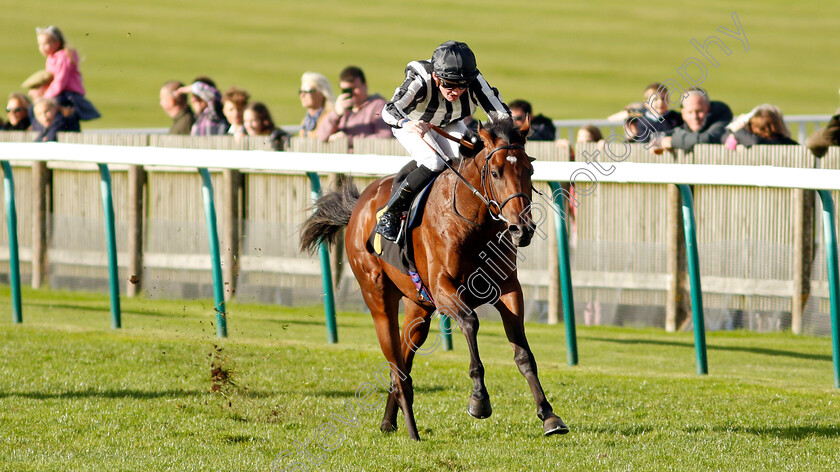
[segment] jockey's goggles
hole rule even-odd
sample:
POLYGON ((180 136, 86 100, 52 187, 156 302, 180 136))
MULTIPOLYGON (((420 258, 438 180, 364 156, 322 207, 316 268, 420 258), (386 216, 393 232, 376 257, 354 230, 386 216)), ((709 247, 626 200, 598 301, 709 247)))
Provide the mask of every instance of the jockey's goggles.
POLYGON ((471 81, 467 80, 455 81, 448 80, 441 78, 439 78, 442 87, 446 89, 466 89, 469 85, 471 81))

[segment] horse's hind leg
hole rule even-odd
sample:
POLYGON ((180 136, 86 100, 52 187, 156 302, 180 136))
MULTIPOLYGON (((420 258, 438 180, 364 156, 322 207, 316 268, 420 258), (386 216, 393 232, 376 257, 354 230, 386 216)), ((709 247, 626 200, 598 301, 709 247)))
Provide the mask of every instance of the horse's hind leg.
POLYGON ((396 404, 403 410, 406 423, 406 428, 411 439, 419 440, 413 412, 413 391, 412 382, 402 354, 398 318, 398 303, 401 295, 391 282, 386 279, 379 290, 363 290, 363 294, 368 307, 370 308, 381 349, 391 368, 392 391, 389 397, 389 407, 393 395, 396 404))
POLYGON ((543 422, 545 435, 558 434, 566 434, 569 430, 562 420, 554 414, 551 406, 547 400, 538 378, 536 362, 528 344, 524 330, 524 306, 521 288, 517 285, 516 289, 502 295, 495 305, 499 312, 503 321, 507 337, 513 348, 515 362, 520 371, 527 381, 532 392, 537 408, 537 415, 543 422))
MULTIPOLYGON (((401 338, 401 349, 406 369, 406 374, 410 375, 415 354, 425 341, 428 335, 430 326, 429 318, 433 311, 417 304, 407 298, 403 298, 406 312, 403 322, 403 326, 401 338)), ((389 395, 383 419, 380 428, 384 433, 397 430, 396 415, 398 406, 394 386, 392 383, 392 393, 389 395)))

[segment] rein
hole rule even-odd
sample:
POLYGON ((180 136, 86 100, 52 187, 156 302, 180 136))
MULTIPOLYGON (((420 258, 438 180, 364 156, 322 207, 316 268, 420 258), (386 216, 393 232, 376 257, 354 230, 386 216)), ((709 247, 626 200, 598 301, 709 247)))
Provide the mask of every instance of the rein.
MULTIPOLYGON (((480 172, 481 180, 481 187, 486 191, 489 186, 489 199, 471 184, 460 172, 453 167, 444 156, 440 156, 446 167, 450 169, 458 178, 462 182, 469 188, 472 193, 482 201, 488 208, 491 218, 497 221, 502 221, 509 225, 510 223, 502 214, 502 208, 515 197, 524 197, 530 205, 531 200, 527 195, 522 192, 517 192, 509 196, 500 204, 493 188, 489 183, 487 177, 489 165, 491 159, 494 153, 503 150, 524 150, 524 146, 520 145, 509 145, 500 146, 487 153, 485 163, 480 172)), ((474 148, 473 144, 466 140, 457 138, 444 131, 436 125, 430 125, 430 129, 433 130, 445 138, 458 143, 470 149, 474 148)), ((478 224, 459 214, 455 205, 455 193, 457 189, 457 181, 453 188, 453 196, 452 200, 453 210, 456 215, 475 226, 478 224)), ((426 143, 433 151, 438 152, 430 144, 426 143)))

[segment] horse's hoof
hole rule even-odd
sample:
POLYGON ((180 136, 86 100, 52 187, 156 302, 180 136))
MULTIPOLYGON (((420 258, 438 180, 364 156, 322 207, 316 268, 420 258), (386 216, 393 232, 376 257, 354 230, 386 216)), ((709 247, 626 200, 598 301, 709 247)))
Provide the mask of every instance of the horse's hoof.
POLYGON ((479 399, 472 396, 471 395, 468 407, 468 413, 475 418, 482 419, 490 417, 492 413, 492 407, 489 398, 479 399))
POLYGON ((385 433, 389 433, 394 432, 398 429, 396 424, 392 424, 388 422, 385 422, 381 423, 380 428, 381 432, 385 433))
POLYGON ((569 432, 569 428, 562 420, 562 419, 556 416, 548 417, 544 422, 544 435, 549 436, 555 434, 565 434, 569 432))

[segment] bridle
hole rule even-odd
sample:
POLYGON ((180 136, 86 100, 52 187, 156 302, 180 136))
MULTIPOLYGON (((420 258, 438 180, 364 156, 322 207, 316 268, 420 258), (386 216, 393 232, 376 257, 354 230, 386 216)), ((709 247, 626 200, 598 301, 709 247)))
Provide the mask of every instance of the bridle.
MULTIPOLYGON (((531 198, 523 192, 517 192, 510 195, 500 203, 493 186, 488 179, 489 169, 489 164, 494 154, 499 151, 524 150, 524 146, 516 144, 508 144, 495 148, 486 155, 485 162, 480 171, 482 193, 477 189, 457 170, 453 167, 444 156, 440 156, 447 168, 451 170, 459 180, 465 184, 475 196, 481 200, 484 205, 488 207, 488 211, 492 219, 496 221, 501 221, 509 225, 511 224, 502 214, 503 207, 513 199, 519 197, 524 198, 530 206, 531 198)), ((473 148, 473 144, 465 140, 457 138, 447 133, 434 124, 429 127, 445 138, 454 141, 471 149, 473 148)), ((455 215, 475 226, 478 224, 463 216, 458 212, 455 202, 455 198, 457 187, 457 180, 453 188, 452 208, 455 215)), ((463 164, 463 158, 460 162, 459 170, 463 164)))

